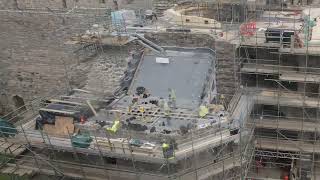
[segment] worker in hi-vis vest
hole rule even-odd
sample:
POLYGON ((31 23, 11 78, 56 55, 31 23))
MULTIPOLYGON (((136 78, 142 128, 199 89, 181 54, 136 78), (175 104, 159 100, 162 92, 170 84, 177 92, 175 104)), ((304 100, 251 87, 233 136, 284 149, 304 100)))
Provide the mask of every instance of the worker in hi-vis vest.
POLYGON ((165 99, 164 102, 163 106, 165 114, 167 116, 171 115, 170 114, 170 108, 167 101, 165 99))
POLYGON ((162 146, 163 154, 164 158, 169 159, 174 159, 174 150, 173 145, 169 144, 165 142, 162 144, 162 146))
POLYGON ((169 89, 169 101, 170 105, 172 108, 176 108, 176 93, 174 89, 170 88, 169 89))

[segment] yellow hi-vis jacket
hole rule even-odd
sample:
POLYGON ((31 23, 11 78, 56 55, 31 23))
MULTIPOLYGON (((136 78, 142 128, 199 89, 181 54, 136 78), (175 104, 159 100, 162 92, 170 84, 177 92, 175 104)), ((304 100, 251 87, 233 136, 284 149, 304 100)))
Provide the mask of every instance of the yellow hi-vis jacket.
POLYGON ((111 133, 115 133, 119 130, 120 126, 120 121, 118 120, 116 120, 111 128, 107 128, 107 131, 111 133))
POLYGON ((169 148, 169 144, 165 143, 163 143, 162 146, 163 150, 167 150, 169 148))
POLYGON ((170 108, 167 102, 164 102, 164 107, 165 115, 169 116, 168 115, 170 114, 170 108))
POLYGON ((172 100, 176 100, 176 95, 175 90, 171 89, 170 92, 171 101, 172 100))
POLYGON ((207 107, 205 106, 200 106, 199 109, 199 117, 203 118, 204 117, 209 113, 209 111, 207 107))

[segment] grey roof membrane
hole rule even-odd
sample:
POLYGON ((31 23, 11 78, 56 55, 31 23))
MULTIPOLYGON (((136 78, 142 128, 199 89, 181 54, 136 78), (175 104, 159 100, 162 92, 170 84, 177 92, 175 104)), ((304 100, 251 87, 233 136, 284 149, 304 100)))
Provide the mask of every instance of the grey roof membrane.
MULTIPOLYGON (((133 95, 136 91, 137 87, 142 86, 146 88, 151 95, 151 97, 139 99, 139 104, 143 104, 144 101, 149 102, 153 97, 157 99, 161 97, 168 100, 169 92, 169 88, 175 89, 176 95, 176 107, 181 109, 192 109, 191 113, 196 113, 199 107, 202 102, 200 97, 203 92, 203 88, 207 82, 207 78, 209 71, 212 67, 214 60, 213 54, 207 49, 195 49, 173 48, 169 50, 166 50, 166 54, 169 59, 169 64, 161 64, 156 62, 157 55, 150 53, 144 56, 137 71, 134 79, 131 84, 129 95, 122 98, 115 104, 114 109, 118 106, 123 108, 131 104, 133 95)), ((163 132, 163 130, 173 131, 174 132, 182 126, 186 126, 189 124, 198 126, 199 128, 208 124, 217 124, 220 120, 220 114, 225 112, 221 112, 215 117, 200 119, 189 118, 183 119, 172 117, 152 117, 152 123, 149 123, 145 120, 150 117, 135 116, 135 120, 130 120, 130 124, 140 124, 149 128, 144 132, 149 132, 152 127, 156 127, 156 132, 163 132)), ((100 111, 98 116, 94 119, 105 120, 107 116, 100 111)), ((145 107, 154 106, 150 104, 145 104, 145 107)), ((128 125, 127 121, 122 121, 125 123, 128 125)), ((213 76, 212 72, 209 76, 213 76)))
POLYGON ((171 51, 167 50, 166 52, 169 59, 169 64, 161 64, 156 62, 157 55, 146 55, 138 71, 135 79, 132 85, 132 91, 135 92, 136 87, 143 86, 150 92, 152 96, 161 97, 168 100, 169 92, 168 88, 174 89, 176 94, 176 101, 177 107, 182 108, 193 108, 198 107, 201 103, 200 97, 203 90, 204 85, 206 82, 206 78, 209 69, 212 63, 213 57, 209 52, 199 51, 171 51))

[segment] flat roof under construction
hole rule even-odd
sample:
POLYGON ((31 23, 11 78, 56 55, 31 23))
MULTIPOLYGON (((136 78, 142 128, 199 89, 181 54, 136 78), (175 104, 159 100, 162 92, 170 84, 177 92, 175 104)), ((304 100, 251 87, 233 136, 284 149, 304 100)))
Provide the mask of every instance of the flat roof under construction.
POLYGON ((163 58, 153 54, 146 55, 142 61, 132 85, 131 90, 133 91, 140 86, 144 87, 154 96, 161 98, 167 99, 169 94, 169 88, 174 89, 177 97, 176 102, 177 107, 182 108, 197 108, 202 102, 202 98, 206 95, 205 91, 210 79, 215 78, 209 76, 214 76, 213 69, 214 58, 210 51, 191 51, 178 49, 180 50, 166 50, 166 57, 168 61, 165 63, 157 62, 157 59, 163 58))

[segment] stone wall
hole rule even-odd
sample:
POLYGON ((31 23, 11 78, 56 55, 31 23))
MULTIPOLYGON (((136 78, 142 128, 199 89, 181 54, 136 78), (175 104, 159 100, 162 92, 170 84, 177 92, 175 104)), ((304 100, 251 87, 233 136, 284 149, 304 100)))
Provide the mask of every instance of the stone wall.
MULTIPOLYGON (((75 7, 82 8, 114 8, 114 5, 113 0, 1 0, 0 3, 0 9, 42 9, 46 10, 47 8, 54 9, 71 9, 75 7)), ((121 9, 125 8, 126 9, 152 9, 152 1, 150 0, 117 0, 119 8, 121 9)))
POLYGON ((84 31, 94 22, 94 17, 83 19, 80 17, 59 17, 48 14, 42 14, 10 13, 1 12, 0 25, 1 32, 0 37, 1 40, 0 47, 0 113, 4 113, 15 108, 17 104, 13 97, 18 96, 22 98, 25 103, 40 97, 44 97, 54 93, 65 92, 69 86, 83 86, 86 79, 86 74, 90 65, 90 61, 84 61, 72 52, 79 47, 64 44, 71 36, 84 31))
POLYGON ((238 67, 236 65, 234 61, 235 55, 235 49, 234 45, 230 44, 230 43, 219 40, 217 40, 211 36, 206 34, 200 34, 178 33, 162 33, 154 34, 148 33, 150 34, 145 34, 145 37, 154 42, 162 46, 168 46, 191 47, 207 47, 212 49, 216 51, 216 60, 217 60, 216 64, 217 76, 216 74, 217 82, 217 87, 218 93, 225 95, 228 102, 230 100, 239 84, 238 83, 237 77, 235 73, 238 67))
MULTIPOLYGON (((45 97, 54 93, 58 94, 65 92, 69 87, 81 87, 87 84, 87 76, 91 67, 100 63, 92 61, 85 52, 80 54, 72 53, 80 47, 63 44, 69 39, 76 34, 84 32, 94 24, 99 23, 105 23, 109 20, 105 15, 105 9, 101 11, 96 10, 88 11, 87 10, 75 13, 69 13, 65 15, 59 15, 47 9, 54 9, 65 10, 74 8, 75 6, 79 8, 100 8, 113 9, 113 0, 12 0, 0 0, 0 10, 9 10, 0 12, 0 27, 1 31, 0 36, 1 40, 0 47, 0 114, 4 114, 9 111, 16 108, 22 102, 17 102, 17 97, 25 103, 40 97, 45 97), (29 11, 31 9, 41 9, 45 11, 29 11), (104 16, 99 16, 102 12, 104 16), (28 11, 22 11, 27 9, 28 11)), ((151 8, 153 1, 145 0, 119 0, 119 7, 131 9, 151 8)), ((112 54, 116 53, 113 49, 112 54)))
POLYGON ((168 9, 172 7, 173 7, 173 6, 176 2, 176 0, 153 0, 153 9, 155 13, 159 16, 163 15, 163 12, 168 9))
POLYGON ((218 93, 220 93, 224 94, 228 102, 232 97, 239 85, 238 77, 237 73, 239 68, 235 60, 235 57, 236 49, 235 45, 229 43, 221 40, 216 40, 215 43, 214 50, 216 51, 217 67, 217 81, 218 93))

